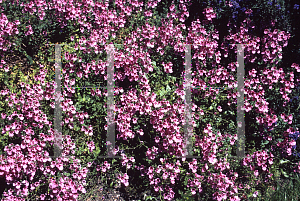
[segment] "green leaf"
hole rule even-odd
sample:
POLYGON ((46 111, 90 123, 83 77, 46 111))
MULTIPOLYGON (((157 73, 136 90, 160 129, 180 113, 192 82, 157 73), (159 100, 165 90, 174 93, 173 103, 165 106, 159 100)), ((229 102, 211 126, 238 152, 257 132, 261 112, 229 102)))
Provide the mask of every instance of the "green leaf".
POLYGON ((79 129, 79 127, 75 125, 74 128, 75 131, 78 131, 79 129))
POLYGON ((146 196, 146 200, 145 198, 146 201, 151 200, 151 201, 154 200, 158 200, 154 197, 150 196, 146 196))
POLYGON ((171 91, 171 87, 170 89, 169 85, 167 85, 166 90, 167 91, 171 91))
POLYGON ((279 163, 282 164, 290 162, 289 160, 285 160, 281 159, 279 163))
POLYGON ((270 141, 266 140, 268 141, 263 142, 262 144, 264 145, 269 144, 270 141))
POLYGON ((281 171, 284 177, 288 178, 290 176, 288 174, 281 169, 281 171))
POLYGON ((101 151, 99 147, 97 145, 94 151, 94 155, 97 156, 100 152, 101 151))
POLYGON ((160 91, 159 90, 159 94, 162 98, 164 96, 165 92, 164 88, 162 87, 160 91))

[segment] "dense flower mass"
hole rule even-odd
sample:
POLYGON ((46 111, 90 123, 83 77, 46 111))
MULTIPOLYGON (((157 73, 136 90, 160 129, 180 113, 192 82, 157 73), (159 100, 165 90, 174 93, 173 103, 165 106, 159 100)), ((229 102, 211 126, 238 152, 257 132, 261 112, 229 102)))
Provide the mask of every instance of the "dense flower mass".
MULTIPOLYGON (((119 85, 115 87, 114 94, 117 100, 115 106, 116 139, 120 144, 114 148, 114 153, 122 155, 117 165, 106 160, 101 164, 96 164, 96 171, 102 174, 110 174, 118 165, 117 183, 124 188, 130 187, 136 176, 143 178, 155 194, 166 200, 173 200, 180 194, 177 186, 182 186, 192 196, 208 194, 215 200, 240 200, 244 191, 256 198, 259 193, 255 188, 259 177, 271 183, 276 159, 275 150, 288 157, 292 155, 299 132, 291 126, 295 121, 293 114, 285 112, 275 113, 270 100, 271 93, 276 89, 277 96, 283 103, 283 107, 287 107, 291 98, 289 96, 299 81, 293 72, 286 72, 276 66, 283 57, 283 48, 287 46, 291 34, 275 29, 265 29, 263 38, 248 34, 249 29, 253 27, 250 16, 252 9, 245 10, 246 18, 235 31, 231 30, 219 47, 219 32, 214 28, 208 30, 198 18, 187 28, 183 23, 189 15, 188 9, 189 1, 172 2, 165 19, 161 19, 161 27, 152 22, 153 10, 160 1, 149 1, 145 4, 141 1, 115 1, 113 10, 107 2, 53 0, 50 4, 45 1, 32 1, 20 4, 23 14, 27 13, 43 21, 48 10, 54 10, 60 28, 78 25, 78 34, 71 35, 68 39, 74 44, 74 50, 65 52, 61 84, 67 86, 62 93, 55 96, 55 81, 45 78, 48 72, 44 65, 39 64, 39 72, 34 76, 35 82, 31 84, 20 82, 21 89, 19 94, 7 89, 0 90, 9 112, 1 113, 1 120, 6 124, 2 130, 2 135, 6 135, 10 138, 17 137, 21 138, 21 144, 7 144, 0 159, 0 174, 12 188, 3 193, 3 200, 23 200, 36 191, 39 200, 77 200, 80 194, 86 193, 86 179, 94 163, 80 158, 81 154, 99 154, 98 146, 101 142, 90 140, 99 137, 88 119, 94 114, 80 111, 73 98, 77 92, 75 87, 82 81, 95 76, 107 81, 108 62, 101 58, 97 64, 95 60, 89 62, 82 56, 94 53, 99 56, 109 50, 103 44, 111 44, 117 41, 117 35, 133 15, 143 12, 144 23, 131 30, 124 40, 123 47, 114 52, 114 79, 117 84, 127 79, 130 87, 119 85), (279 134, 264 136, 272 146, 253 151, 240 162, 256 183, 250 189, 239 181, 244 172, 238 173, 228 157, 238 138, 236 132, 218 129, 215 119, 229 117, 229 108, 236 103, 240 93, 234 90, 237 86, 235 75, 239 65, 237 61, 230 61, 226 67, 221 60, 237 53, 234 44, 244 44, 244 60, 246 64, 258 62, 264 69, 255 68, 247 70, 244 83, 244 111, 254 115, 257 124, 279 134), (194 152, 199 158, 190 160, 185 157, 176 160, 173 156, 184 156, 187 151, 183 128, 186 122, 186 88, 182 81, 173 85, 172 98, 160 97, 151 77, 163 73, 161 77, 154 78, 156 84, 164 77, 173 76, 185 63, 168 59, 156 65, 152 59, 153 55, 165 56, 171 46, 180 59, 185 59, 186 48, 185 44, 191 44, 192 50, 192 94, 198 94, 203 99, 210 100, 209 107, 191 102, 191 109, 194 152), (80 140, 70 135, 62 135, 62 155, 56 158, 50 157, 49 148, 53 146, 58 136, 54 129, 52 121, 43 107, 42 102, 51 100, 50 108, 55 110, 55 101, 60 100, 63 117, 61 125, 79 135, 80 140), (137 145, 130 142, 138 139, 138 146, 147 147, 143 149, 144 158, 138 158, 131 150, 137 145), (219 101, 221 94, 220 89, 208 88, 212 86, 224 86, 228 89, 225 101, 219 101), (85 145, 80 149, 77 145, 82 139, 85 145), (278 121, 281 128, 276 127, 278 121), (158 72, 158 67, 164 70, 158 72), (136 172, 132 177, 131 171, 136 172)), ((8 73, 10 69, 5 60, 5 54, 12 46, 8 36, 18 35, 23 30, 25 36, 34 38, 36 30, 30 21, 21 28, 20 21, 9 22, 6 15, 1 13, 0 24, 2 28, 0 32, 1 67, 8 73)), ((94 98, 106 98, 108 91, 94 88, 88 90, 94 98)), ((208 6, 203 12, 207 20, 211 22, 217 17, 213 8, 208 6)), ((299 64, 293 63, 291 67, 300 72, 299 64)), ((181 70, 179 74, 181 78, 188 73, 181 70)), ((300 164, 294 170, 300 171, 300 164)), ((107 123, 103 130, 108 130, 107 123)), ((233 6, 232 2, 228 2, 229 6, 233 6)), ((266 135, 264 131, 259 135, 266 135)))

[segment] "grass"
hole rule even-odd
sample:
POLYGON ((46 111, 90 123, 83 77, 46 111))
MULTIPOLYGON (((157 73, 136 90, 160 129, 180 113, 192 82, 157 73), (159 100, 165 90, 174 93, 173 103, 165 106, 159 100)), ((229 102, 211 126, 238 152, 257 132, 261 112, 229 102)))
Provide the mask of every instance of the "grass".
POLYGON ((275 190, 272 190, 266 198, 266 200, 271 201, 299 201, 300 199, 300 181, 299 174, 296 174, 296 178, 294 179, 285 179, 281 178, 277 183, 275 190))
MULTIPOLYGON (((260 194, 257 198, 253 198, 250 200, 257 201, 300 201, 300 179, 299 174, 296 174, 295 178, 291 179, 287 178, 280 178, 276 181, 275 181, 273 186, 269 186, 266 190, 266 195, 262 196, 260 194)), ((115 189, 110 188, 106 188, 102 185, 99 177, 90 177, 94 182, 98 180, 97 184, 93 186, 90 184, 90 188, 86 188, 87 192, 86 194, 81 194, 78 200, 80 201, 87 200, 85 201, 99 200, 123 200, 121 201, 127 200, 134 201, 130 199, 125 199, 121 193, 115 189), (109 189, 107 190, 101 190, 104 189, 109 189), (104 199, 103 198, 104 195, 104 199)), ((149 196, 152 192, 148 192, 146 196, 138 201, 151 200, 159 200, 159 198, 155 198, 151 196, 149 196)), ((189 198, 185 196, 180 199, 175 200, 180 201, 192 200, 195 198, 189 198)))

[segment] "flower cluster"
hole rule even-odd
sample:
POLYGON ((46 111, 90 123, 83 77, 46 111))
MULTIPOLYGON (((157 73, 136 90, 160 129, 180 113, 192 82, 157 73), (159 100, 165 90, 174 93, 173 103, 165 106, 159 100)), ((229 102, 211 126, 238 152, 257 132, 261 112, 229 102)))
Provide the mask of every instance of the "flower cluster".
POLYGON ((216 18, 216 12, 215 14, 212 7, 209 7, 205 9, 205 12, 203 12, 208 20, 210 21, 214 18, 216 18))
MULTIPOLYGON (((1 156, 0 175, 5 175, 6 181, 16 187, 14 192, 10 189, 8 193, 4 192, 5 200, 9 200, 14 199, 16 195, 21 198, 25 198, 29 192, 35 190, 40 186, 49 183, 49 189, 50 191, 40 195, 40 200, 45 200, 56 197, 60 200, 72 200, 77 198, 80 193, 85 193, 85 188, 83 187, 85 183, 84 179, 86 178, 88 172, 87 168, 81 168, 80 161, 76 159, 72 161, 68 158, 58 158, 54 161, 51 160, 48 152, 42 151, 47 141, 51 141, 44 135, 42 141, 31 138, 30 133, 24 140, 21 145, 16 145, 10 144, 9 147, 5 146, 5 152, 8 154, 5 159, 1 156), (62 173, 68 166, 73 173, 72 178, 64 176, 59 181, 54 177, 58 172, 62 173), (28 180, 21 180, 25 174, 28 180), (28 152, 27 156, 22 152, 28 152), (37 180, 36 175, 40 175, 37 180)), ((74 149, 74 143, 71 143, 70 136, 66 136, 66 141, 63 143, 73 144, 73 146, 68 148, 65 144, 62 156, 67 156, 64 154, 70 152, 70 148, 74 149)))
POLYGON ((170 62, 167 64, 166 64, 163 62, 162 64, 164 67, 165 72, 168 73, 172 73, 173 72, 172 68, 173 64, 170 62))
POLYGON ((89 152, 92 153, 95 148, 95 145, 93 141, 89 141, 91 142, 87 142, 87 145, 89 149, 89 152))
POLYGON ((111 168, 111 165, 106 161, 105 160, 103 164, 101 168, 98 164, 96 170, 98 171, 102 170, 100 171, 105 172, 111 168))
POLYGON ((122 174, 124 175, 119 174, 118 176, 119 182, 118 181, 119 185, 121 183, 125 185, 126 186, 130 185, 129 184, 128 181, 129 177, 128 177, 127 173, 122 174))
MULTIPOLYGON (((7 182, 16 188, 4 193, 6 200, 18 199, 23 201, 28 193, 44 182, 51 192, 42 192, 40 199, 76 200, 80 192, 85 193, 84 185, 88 171, 86 167, 81 168, 80 161, 72 156, 73 162, 66 158, 49 159, 46 145, 52 145, 55 138, 54 131, 51 127, 46 134, 41 132, 37 133, 34 128, 45 129, 46 125, 52 125, 40 107, 40 100, 61 100, 62 109, 67 117, 62 123, 73 129, 75 123, 84 124, 84 120, 89 117, 88 113, 77 112, 73 102, 65 97, 71 97, 75 92, 74 86, 77 82, 69 76, 75 72, 78 78, 88 78, 93 73, 106 79, 107 64, 102 61, 97 64, 83 61, 79 54, 87 54, 94 50, 96 54, 106 50, 96 43, 109 43, 116 35, 110 31, 116 32, 125 25, 128 17, 133 13, 142 9, 143 2, 130 1, 128 6, 121 1, 115 1, 115 7, 120 10, 119 14, 114 10, 108 9, 108 3, 86 1, 82 7, 64 0, 55 0, 49 5, 65 18, 58 23, 64 28, 68 20, 79 23, 79 29, 83 36, 77 42, 72 35, 71 39, 75 44, 75 53, 65 53, 67 63, 63 70, 64 84, 70 86, 61 94, 54 98, 53 82, 44 83, 46 71, 42 69, 36 78, 41 84, 31 86, 23 83, 20 97, 8 90, 2 90, 1 94, 6 96, 7 106, 14 107, 20 112, 15 111, 11 114, 1 114, 2 119, 8 122, 16 116, 21 120, 5 126, 2 133, 8 132, 10 137, 17 135, 23 140, 21 145, 10 145, 5 148, 6 157, 1 156, 0 176, 5 176, 7 182), (67 170, 72 172, 71 176, 63 175, 58 179, 54 178, 67 170), (91 12, 95 17, 92 23, 86 16, 91 12), (75 61, 83 63, 78 67, 75 61), (24 174, 28 179, 22 179, 24 174)), ((136 47, 152 48, 157 44, 159 53, 163 56, 167 45, 173 46, 175 51, 184 59, 185 53, 185 44, 199 44, 191 46, 195 49, 192 59, 201 60, 194 66, 192 87, 202 86, 204 92, 206 85, 223 84, 229 86, 228 105, 235 103, 238 93, 231 90, 238 85, 234 80, 233 73, 238 66, 237 62, 228 63, 227 69, 221 65, 221 52, 218 48, 219 33, 215 30, 208 32, 198 19, 187 31, 187 38, 183 37, 184 24, 174 23, 177 18, 183 23, 188 15, 186 2, 180 1, 178 8, 172 3, 167 18, 161 20, 163 26, 157 27, 147 21, 128 36, 124 41, 124 48, 114 54, 116 70, 114 75, 116 82, 122 81, 127 77, 130 82, 139 81, 136 89, 132 88, 126 90, 119 86, 115 91, 116 95, 122 93, 115 109, 116 115, 117 140, 133 140, 137 134, 149 135, 140 128, 136 133, 130 122, 137 124, 139 116, 147 116, 157 134, 152 137, 156 144, 147 150, 146 155, 152 162, 161 154, 181 156, 185 154, 185 146, 181 128, 185 123, 185 93, 183 84, 178 84, 174 94, 176 100, 172 104, 166 99, 159 101, 151 88, 148 73, 153 71, 154 67, 148 53, 136 47), (211 63, 215 69, 206 70, 206 65, 211 63)), ((134 166, 141 171, 141 176, 147 176, 155 192, 164 192, 164 199, 171 200, 175 197, 174 187, 181 176, 189 176, 188 188, 194 196, 197 192, 204 193, 203 183, 213 187, 212 197, 217 200, 227 199, 239 201, 236 178, 240 175, 231 170, 228 160, 222 157, 228 156, 226 148, 235 144, 237 136, 215 130, 214 124, 208 123, 206 127, 195 134, 195 146, 203 158, 186 163, 186 158, 172 162, 165 159, 160 159, 161 164, 155 168, 155 162, 134 166), (189 164, 185 175, 182 170, 184 163, 189 164)), ((276 115, 272 114, 265 96, 269 95, 264 89, 264 85, 277 85, 284 100, 289 100, 288 94, 294 86, 294 75, 291 71, 287 79, 283 69, 273 67, 260 72, 252 68, 245 80, 245 99, 246 113, 256 107, 255 112, 261 115, 257 118, 258 123, 270 126, 278 120, 276 115)), ((265 64, 277 64, 282 58, 282 48, 286 46, 290 35, 282 31, 265 29, 263 40, 247 33, 252 21, 248 17, 235 33, 231 33, 220 46, 227 58, 230 49, 224 46, 226 42, 247 44, 245 48, 245 60, 254 63, 262 55, 265 64)), ((242 162, 257 176, 263 172, 269 173, 268 166, 273 164, 273 154, 263 150, 250 155, 242 162), (257 167, 253 164, 256 158, 257 167)), ((37 12, 42 21, 47 6, 45 2, 40 2, 35 5, 31 3, 23 3, 24 11, 37 12)), ((70 136, 64 136, 62 156, 67 156, 75 153, 75 145, 70 136)), ((295 142, 287 139, 283 142, 278 142, 277 146, 290 155, 295 142)), ((121 165, 129 169, 134 165, 135 158, 122 153, 121 165)), ((199 120, 199 115, 208 115, 208 112, 201 109, 192 103, 192 116, 199 120)), ((205 91, 204 98, 216 99, 219 89, 210 89, 205 91)), ((82 126, 80 132, 84 132, 87 138, 93 136, 92 125, 82 126)), ((206 18, 210 21, 217 16, 211 7, 204 10, 206 18)), ((172 73, 173 61, 164 61, 162 65, 166 73, 172 73)), ((129 175, 120 173, 118 177, 120 183, 129 186, 129 175)), ((97 171, 107 172, 113 166, 105 161, 102 167, 97 165, 97 171)), ((0 20, 0 26, 9 28, 6 16, 2 14, 0 20)), ((107 96, 107 92, 90 89, 93 96, 107 96)), ((293 115, 282 113, 281 118, 291 124, 293 115)), ((156 7, 159 1, 151 1, 144 5, 150 9, 156 7)), ((95 143, 90 140, 87 144, 91 153, 95 148, 95 143)), ((151 17, 152 11, 146 11, 145 19, 151 17)), ((193 117, 191 123, 193 128, 197 126, 197 122, 193 117)), ((0 34, 4 35, 13 31, 4 30, 0 34)), ((217 111, 222 112, 222 106, 216 105, 217 111)), ((27 34, 33 34, 29 25, 27 34)), ((298 71, 298 64, 291 65, 298 71)), ((285 134, 293 131, 289 128, 285 134)), ((53 101, 50 106, 55 109, 53 101)), ((0 45, 6 41, 1 41, 0 45)))
POLYGON ((121 155, 122 157, 122 162, 121 162, 124 167, 125 165, 127 169, 130 169, 132 167, 132 163, 133 163, 135 162, 135 161, 134 157, 127 158, 127 156, 126 155, 122 153, 121 155), (129 161, 133 162, 131 163, 129 161))

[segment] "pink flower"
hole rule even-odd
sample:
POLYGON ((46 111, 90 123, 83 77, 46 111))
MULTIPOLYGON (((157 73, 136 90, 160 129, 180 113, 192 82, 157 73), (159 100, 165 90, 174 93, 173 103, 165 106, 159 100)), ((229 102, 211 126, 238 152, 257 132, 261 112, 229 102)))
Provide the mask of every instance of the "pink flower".
POLYGON ((45 197, 47 197, 43 194, 40 195, 41 200, 45 200, 45 197))
POLYGON ((7 114, 1 113, 2 120, 3 119, 5 119, 6 115, 7 114))
POLYGON ((204 112, 201 108, 200 111, 200 115, 204 115, 204 112))
POLYGON ((191 190, 192 195, 195 195, 196 193, 195 189, 193 187, 191 190))
POLYGON ((209 157, 208 161, 212 164, 214 165, 217 161, 218 160, 214 157, 209 157))
POLYGON ((253 12, 251 9, 248 9, 244 12, 249 15, 253 12))

